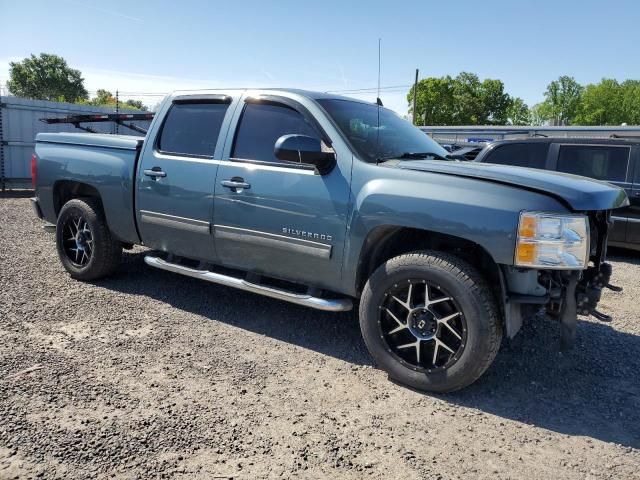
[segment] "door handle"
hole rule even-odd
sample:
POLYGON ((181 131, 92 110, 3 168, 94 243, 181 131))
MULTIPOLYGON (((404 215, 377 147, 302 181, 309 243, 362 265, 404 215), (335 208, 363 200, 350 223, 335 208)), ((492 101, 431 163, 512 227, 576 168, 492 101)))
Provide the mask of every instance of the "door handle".
POLYGON ((146 169, 143 171, 144 175, 155 178, 158 177, 165 177, 168 175, 159 167, 154 167, 151 169, 146 169))
POLYGON ((234 177, 229 180, 225 180, 221 181, 221 185, 234 191, 248 189, 252 186, 249 183, 245 182, 243 178, 238 177, 234 177))

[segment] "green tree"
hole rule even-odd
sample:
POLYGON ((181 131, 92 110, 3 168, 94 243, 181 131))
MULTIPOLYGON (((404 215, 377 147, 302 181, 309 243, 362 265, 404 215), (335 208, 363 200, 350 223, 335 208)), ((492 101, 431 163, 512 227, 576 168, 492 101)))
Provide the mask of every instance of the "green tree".
POLYGON ((526 103, 520 98, 516 97, 517 98, 512 98, 509 106, 506 113, 507 118, 505 124, 510 125, 529 125, 531 122, 531 115, 530 110, 526 103))
MULTIPOLYGON (((79 102, 84 104, 98 106, 107 106, 116 108, 116 99, 112 92, 102 89, 98 89, 95 97, 90 100, 79 102)), ((146 111, 147 107, 139 100, 130 99, 125 101, 120 101, 120 108, 146 111)))
POLYGON ((509 110, 513 103, 514 99, 504 92, 504 85, 502 81, 493 79, 485 79, 480 86, 480 95, 483 107, 481 120, 487 124, 503 125, 507 123, 508 119, 509 110))
POLYGON ((629 125, 640 125, 640 80, 627 80, 621 83, 621 93, 620 97, 622 113, 621 122, 627 123, 629 125))
POLYGON ((19 62, 10 62, 9 80, 7 84, 10 92, 14 95, 27 98, 56 101, 62 100, 72 102, 88 98, 88 93, 84 86, 84 81, 79 70, 71 69, 63 58, 52 54, 41 53, 39 57, 33 55, 19 62))
POLYGON ((541 126, 547 124, 551 117, 551 113, 549 107, 546 103, 542 102, 532 106, 529 110, 529 124, 533 126, 541 126))
POLYGON ((115 107, 116 102, 116 98, 111 92, 104 89, 98 89, 96 93, 96 97, 88 102, 96 106, 105 105, 114 105, 115 107))
MULTIPOLYGON (((451 124, 454 112, 453 89, 453 79, 449 76, 439 78, 431 77, 419 81, 417 87, 416 109, 417 123, 427 125, 444 125, 451 124)), ((413 114, 413 95, 414 87, 412 87, 407 96, 410 106, 410 114, 413 114)))
POLYGON ((477 75, 466 72, 461 72, 453 81, 453 96, 454 106, 453 104, 454 115, 452 124, 457 125, 477 125, 485 123, 481 120, 484 116, 484 102, 483 95, 481 91, 481 83, 477 75))
POLYGON ((547 87, 545 94, 545 114, 550 115, 549 119, 560 125, 570 125, 576 117, 580 109, 583 87, 575 81, 574 77, 565 76, 561 76, 558 80, 552 81, 547 87))
POLYGON ((130 99, 125 102, 125 106, 126 108, 142 110, 143 111, 147 111, 147 107, 141 102, 143 101, 130 99))
MULTIPOLYGON (((500 80, 486 79, 481 82, 477 75, 467 72, 461 72, 457 77, 453 78, 449 76, 439 77, 429 77, 418 82, 416 104, 417 122, 429 125, 468 125, 503 124, 507 121, 511 98, 504 91, 504 85, 500 80)), ((413 86, 406 97, 412 111, 413 91, 413 86)))
POLYGON ((623 101, 622 103, 623 91, 622 87, 615 79, 603 79, 600 83, 587 85, 582 94, 581 101, 578 113, 575 118, 573 123, 577 125, 619 125, 624 121, 623 101))

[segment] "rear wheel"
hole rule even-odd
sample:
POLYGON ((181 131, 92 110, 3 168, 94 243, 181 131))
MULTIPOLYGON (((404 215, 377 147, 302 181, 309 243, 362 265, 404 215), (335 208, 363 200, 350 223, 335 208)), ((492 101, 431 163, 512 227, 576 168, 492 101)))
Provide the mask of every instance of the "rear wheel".
POLYGON ((59 257, 63 265, 72 277, 81 280, 94 280, 108 275, 114 271, 120 263, 122 252, 122 244, 113 238, 109 230, 100 203, 95 199, 89 198, 71 200, 63 206, 57 219, 56 234, 56 242, 59 257))
POLYGON ((471 384, 483 374, 493 361, 500 345, 502 334, 497 307, 491 291, 483 278, 472 266, 455 256, 433 251, 423 251, 400 256, 387 261, 375 271, 365 286, 361 299, 360 324, 366 345, 379 366, 394 379, 417 389, 439 392, 453 391, 471 384))

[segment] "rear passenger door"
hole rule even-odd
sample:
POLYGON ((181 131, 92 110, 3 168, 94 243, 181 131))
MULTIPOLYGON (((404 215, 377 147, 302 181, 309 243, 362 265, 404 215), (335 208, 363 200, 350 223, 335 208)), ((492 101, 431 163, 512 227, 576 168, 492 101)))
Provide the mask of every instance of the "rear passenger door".
MULTIPOLYGON (((620 145, 566 144, 556 144, 558 153, 556 167, 557 171, 588 177, 609 182, 625 189, 628 196, 632 196, 632 173, 630 167, 631 146, 620 145)), ((625 242, 629 211, 629 207, 613 211, 614 225, 608 239, 613 242, 625 242)))
POLYGON ((213 214, 213 193, 220 157, 234 104, 229 94, 175 96, 159 113, 162 123, 153 126, 144 145, 137 174, 137 191, 136 204, 138 227, 143 241, 146 246, 186 257, 203 260, 215 260, 215 252, 211 229, 213 214))

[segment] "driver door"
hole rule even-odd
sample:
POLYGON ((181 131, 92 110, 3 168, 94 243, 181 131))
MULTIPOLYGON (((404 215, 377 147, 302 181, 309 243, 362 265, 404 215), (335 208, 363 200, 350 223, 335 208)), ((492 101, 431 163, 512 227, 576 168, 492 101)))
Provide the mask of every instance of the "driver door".
POLYGON ((313 166, 279 160, 274 155, 275 142, 285 134, 301 134, 316 137, 330 144, 330 140, 313 119, 306 107, 286 97, 269 96, 268 100, 247 98, 234 119, 235 133, 232 144, 226 147, 225 158, 219 167, 214 195, 214 238, 219 261, 228 266, 283 279, 330 289, 339 283, 345 236, 347 208, 350 196, 349 182, 352 156, 345 151, 337 152, 337 165, 326 175, 317 174, 313 166))

